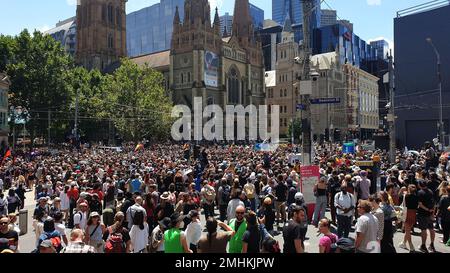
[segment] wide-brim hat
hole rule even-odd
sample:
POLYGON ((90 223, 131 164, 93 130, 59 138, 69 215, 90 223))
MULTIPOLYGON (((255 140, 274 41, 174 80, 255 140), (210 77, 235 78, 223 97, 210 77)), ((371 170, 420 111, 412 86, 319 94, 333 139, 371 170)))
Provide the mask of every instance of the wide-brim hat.
POLYGON ((177 212, 173 213, 170 217, 171 225, 173 226, 180 222, 184 220, 185 216, 184 216, 177 212))
POLYGON ((172 218, 166 217, 160 221, 158 221, 158 224, 161 225, 164 230, 168 229, 169 227, 170 229, 171 219, 172 218))
POLYGON ((164 192, 160 197, 161 200, 168 200, 170 196, 170 194, 168 192, 164 192))

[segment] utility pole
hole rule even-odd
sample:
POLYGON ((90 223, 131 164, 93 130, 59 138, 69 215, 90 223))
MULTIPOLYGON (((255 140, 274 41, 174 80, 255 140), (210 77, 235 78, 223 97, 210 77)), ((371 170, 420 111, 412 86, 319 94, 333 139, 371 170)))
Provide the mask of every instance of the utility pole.
MULTIPOLYGON (((310 31, 311 21, 311 14, 314 8, 313 0, 302 0, 303 14, 303 48, 304 52, 303 67, 303 75, 302 80, 306 81, 310 80, 310 58, 312 54, 311 43, 310 31)), ((303 165, 308 165, 312 163, 311 156, 312 152, 311 129, 311 109, 310 94, 305 93, 302 97, 302 100, 305 107, 305 113, 302 117, 302 149, 303 165)))
POLYGON ((50 147, 51 139, 51 111, 49 108, 48 113, 48 144, 50 147))
POLYGON ((437 58, 437 73, 438 79, 439 101, 439 105, 440 103, 439 112, 439 120, 438 131, 440 143, 441 145, 440 150, 444 152, 445 144, 445 136, 443 118, 443 114, 442 93, 442 82, 441 65, 441 61, 440 54, 433 42, 431 38, 427 38, 426 41, 432 46, 437 58))
POLYGON ((395 163, 396 155, 396 138, 395 115, 395 105, 394 101, 395 97, 395 84, 394 82, 395 78, 394 73, 393 62, 392 49, 388 57, 389 61, 389 78, 390 100, 390 104, 388 117, 389 127, 390 141, 390 145, 389 158, 391 163, 395 163))
POLYGON ((79 88, 77 88, 76 95, 75 115, 74 133, 76 142, 76 146, 78 146, 78 123, 79 105, 79 88))

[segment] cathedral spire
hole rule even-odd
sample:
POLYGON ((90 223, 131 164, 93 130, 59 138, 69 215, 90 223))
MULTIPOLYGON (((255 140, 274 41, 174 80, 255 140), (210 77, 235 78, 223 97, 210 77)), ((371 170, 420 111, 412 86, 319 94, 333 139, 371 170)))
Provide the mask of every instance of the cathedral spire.
POLYGON ((220 20, 218 12, 218 8, 216 6, 215 12, 214 25, 214 29, 216 33, 220 35, 221 34, 220 31, 220 20))
POLYGON ((176 8, 173 24, 175 25, 173 26, 178 25, 180 24, 180 19, 178 6, 176 6, 176 8))
POLYGON ((241 41, 245 47, 249 41, 253 40, 252 38, 254 34, 253 29, 252 21, 249 10, 249 0, 235 0, 234 14, 233 21, 232 36, 236 36, 240 43, 241 41))

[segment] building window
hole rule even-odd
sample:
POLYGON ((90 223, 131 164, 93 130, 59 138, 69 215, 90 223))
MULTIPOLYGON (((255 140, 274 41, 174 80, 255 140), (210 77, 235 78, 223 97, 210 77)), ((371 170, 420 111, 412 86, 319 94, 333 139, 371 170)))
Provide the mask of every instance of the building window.
POLYGON ((108 19, 109 23, 113 24, 114 20, 113 8, 112 4, 109 4, 108 9, 108 19))
POLYGON ((183 85, 184 81, 184 75, 185 74, 181 73, 181 82, 183 85))
POLYGON ((107 7, 105 3, 103 6, 102 4, 102 21, 105 22, 106 22, 106 19, 107 7))
POLYGON ((280 97, 283 97, 283 90, 281 88, 280 93, 280 97))
POLYGON ((186 81, 191 82, 191 75, 189 71, 187 75, 188 76, 188 80, 186 81))
POLYGON ((285 89, 284 92, 284 97, 287 97, 287 89, 285 89))
POLYGON ((114 43, 113 36, 114 35, 110 34, 108 36, 108 47, 109 49, 113 49, 114 47, 114 43))
POLYGON ((116 16, 117 24, 120 28, 122 25, 121 19, 122 21, 121 13, 119 8, 116 8, 116 16))
POLYGON ((235 68, 231 68, 230 73, 229 71, 228 86, 228 99, 229 103, 239 103, 240 96, 239 95, 240 90, 239 77, 237 72, 235 68))

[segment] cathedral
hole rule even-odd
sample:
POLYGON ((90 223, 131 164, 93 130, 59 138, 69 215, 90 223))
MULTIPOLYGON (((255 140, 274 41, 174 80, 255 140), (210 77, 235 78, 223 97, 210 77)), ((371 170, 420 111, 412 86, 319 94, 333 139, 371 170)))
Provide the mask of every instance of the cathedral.
POLYGON ((75 59, 76 63, 88 69, 98 69, 103 72, 109 67, 119 62, 120 58, 126 57, 126 4, 127 0, 79 0, 76 13, 77 37, 75 59))
POLYGON ((264 81, 264 70, 263 55, 259 38, 255 35, 249 10, 248 0, 235 0, 233 29, 231 37, 223 38, 220 29, 220 22, 217 8, 212 22, 209 0, 185 0, 184 7, 184 20, 180 21, 180 15, 177 9, 173 22, 174 26, 170 50, 142 56, 132 59, 137 64, 147 64, 164 74, 166 81, 166 88, 172 97, 174 104, 182 104, 192 107, 195 97, 201 97, 204 105, 215 104, 220 106, 224 109, 226 105, 242 105, 246 106, 252 104, 256 106, 265 104, 264 81))

